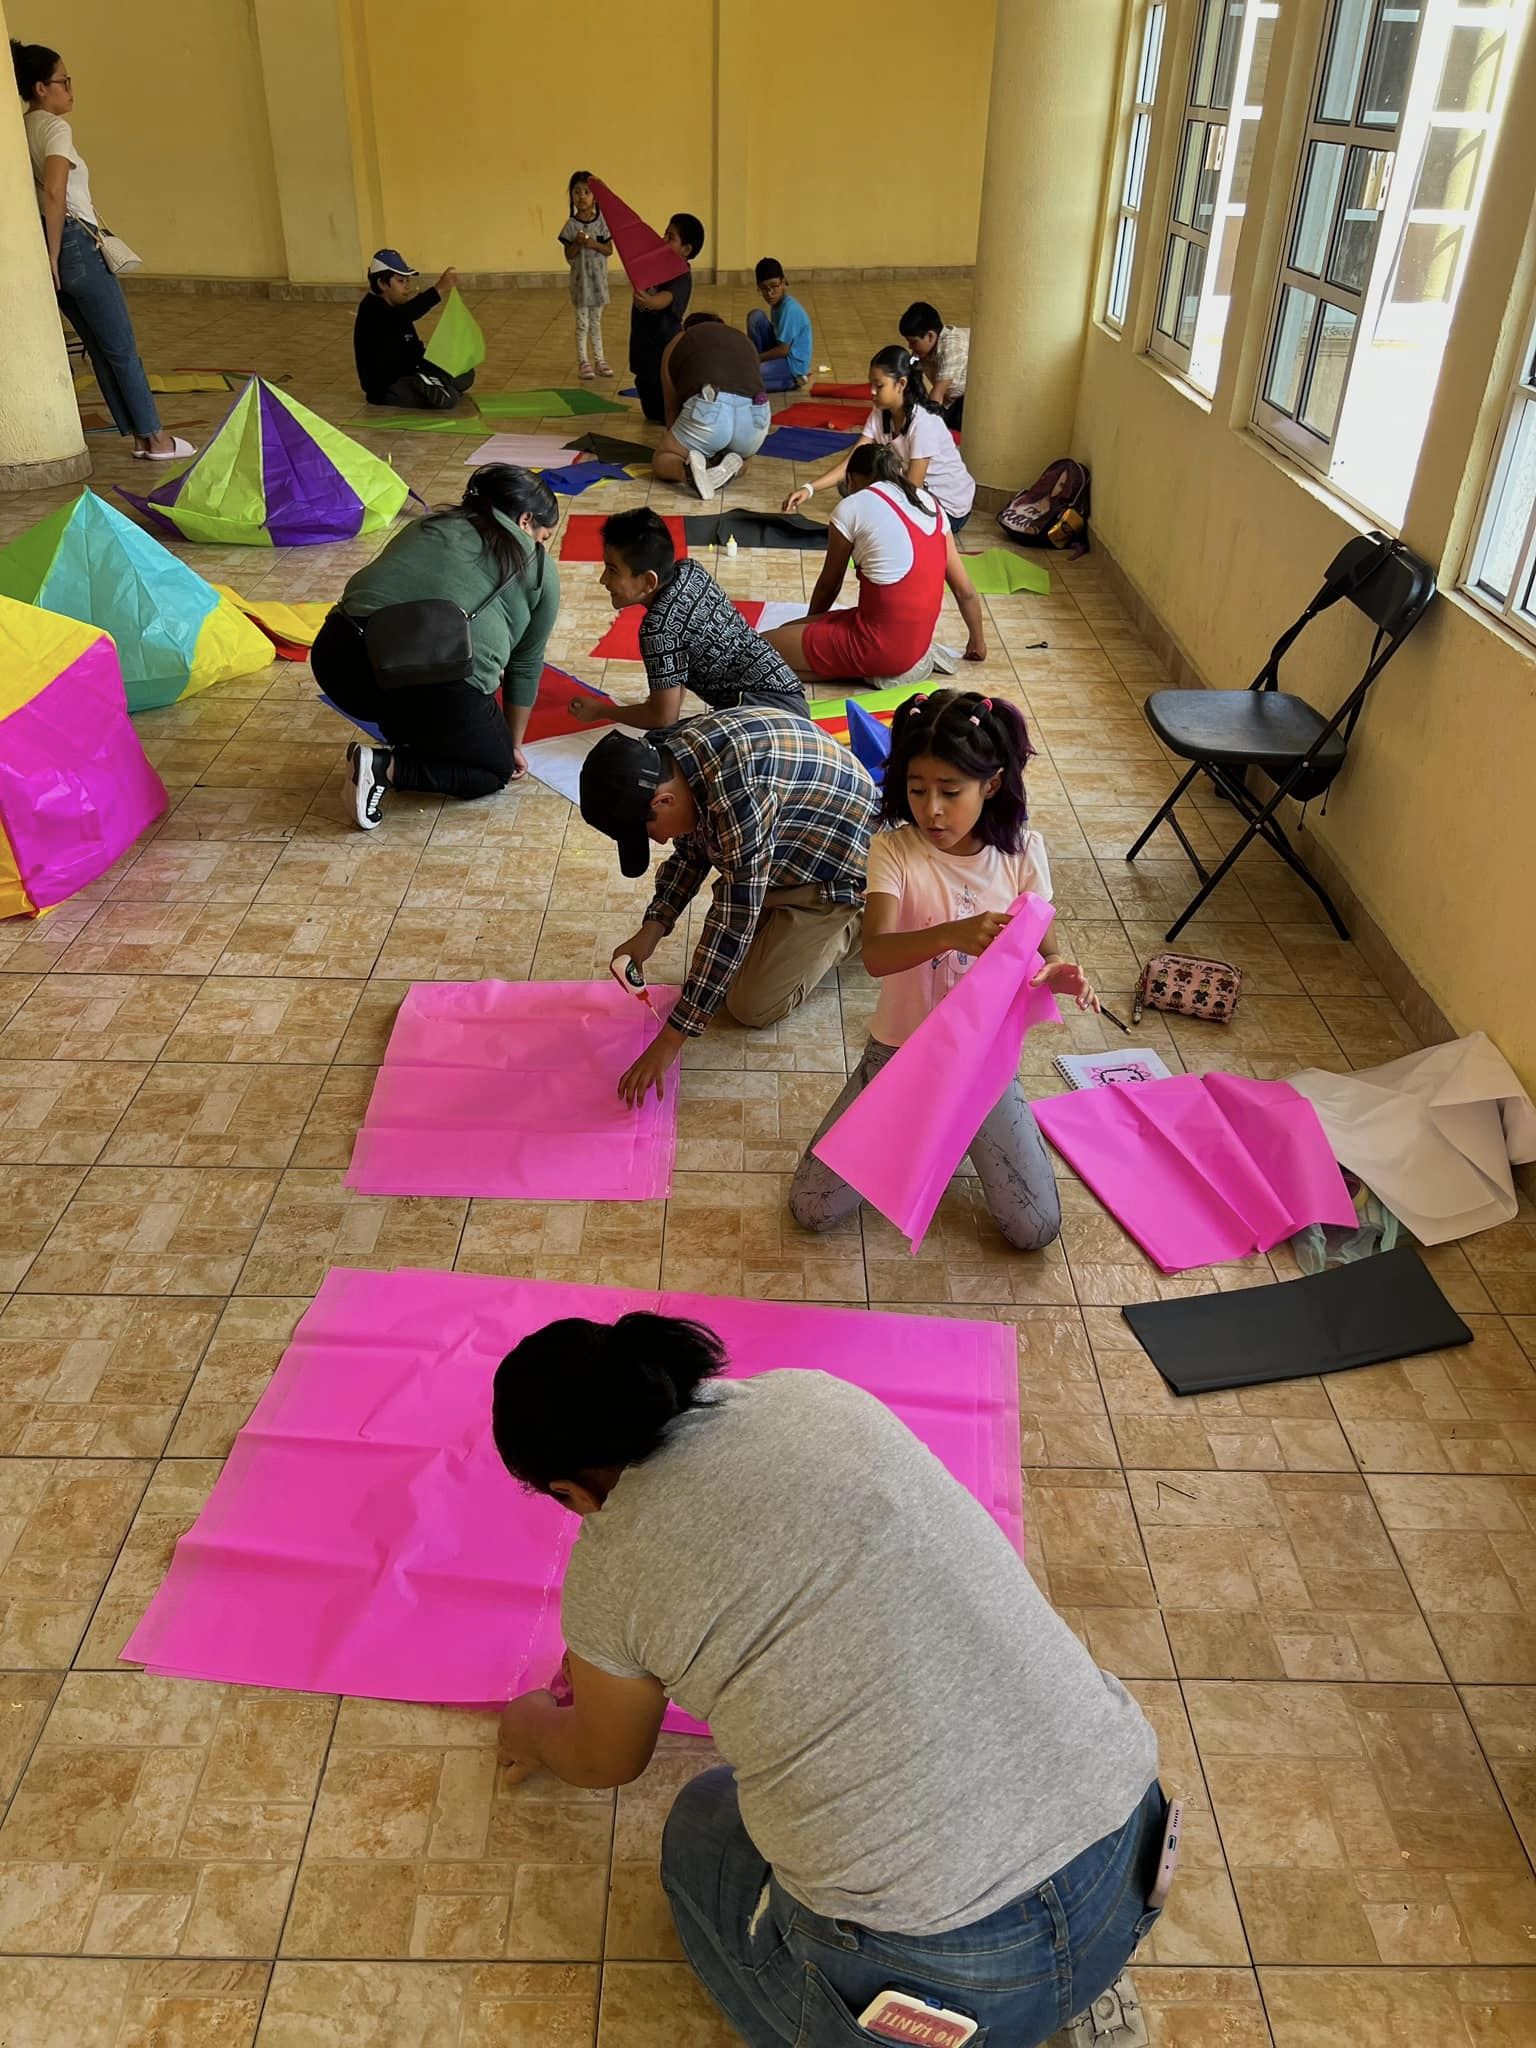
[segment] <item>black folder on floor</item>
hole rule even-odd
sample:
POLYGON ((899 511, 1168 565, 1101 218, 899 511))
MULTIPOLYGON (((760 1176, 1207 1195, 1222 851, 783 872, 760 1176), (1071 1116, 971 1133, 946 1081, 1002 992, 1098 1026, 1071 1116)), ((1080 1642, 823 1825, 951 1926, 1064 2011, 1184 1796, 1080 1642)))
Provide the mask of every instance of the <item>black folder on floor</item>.
POLYGON ((1178 1394, 1214 1391, 1322 1374, 1471 1343, 1473 1333, 1451 1307, 1414 1248, 1401 1247, 1291 1282, 1124 1307, 1122 1313, 1160 1373, 1178 1394))
POLYGON ((683 524, 690 550, 712 546, 725 546, 733 536, 740 547, 806 551, 826 551, 827 524, 795 514, 776 514, 734 509, 725 513, 685 516, 683 524))

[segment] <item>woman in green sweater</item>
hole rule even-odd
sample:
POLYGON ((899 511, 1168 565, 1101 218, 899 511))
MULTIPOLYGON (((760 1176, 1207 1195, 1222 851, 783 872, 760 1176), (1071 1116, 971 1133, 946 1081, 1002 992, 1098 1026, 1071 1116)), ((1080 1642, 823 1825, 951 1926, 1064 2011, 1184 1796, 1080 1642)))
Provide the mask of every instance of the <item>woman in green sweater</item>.
POLYGON ((523 469, 495 463, 473 473, 461 505, 430 514, 399 532, 369 565, 352 576, 315 642, 310 663, 319 688, 344 713, 379 727, 385 744, 348 746, 352 809, 362 830, 377 827, 388 788, 433 792, 463 800, 489 796, 527 772, 521 747, 559 605, 559 572, 544 550, 560 516, 554 495, 540 479, 523 469), (383 607, 428 598, 449 599, 471 617, 472 662, 463 680, 385 690, 371 672, 361 623, 383 607))

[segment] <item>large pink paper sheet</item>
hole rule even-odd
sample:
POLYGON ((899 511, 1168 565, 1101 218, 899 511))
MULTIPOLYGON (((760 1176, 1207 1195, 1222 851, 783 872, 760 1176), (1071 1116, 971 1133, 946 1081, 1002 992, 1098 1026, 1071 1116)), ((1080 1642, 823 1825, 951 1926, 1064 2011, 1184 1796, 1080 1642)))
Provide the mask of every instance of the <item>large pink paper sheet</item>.
MULTIPOLYGON (((194 1527, 178 1544, 170 1571, 123 1655, 164 1675, 441 1704, 493 1704, 548 1681, 560 1659, 559 1588, 579 1521, 551 1501, 526 1494, 502 1468, 488 1431, 492 1380, 501 1358, 526 1332, 568 1315, 610 1320, 638 1308, 699 1319, 719 1331, 739 1377, 790 1364, 831 1372, 883 1398, 1023 1548, 1015 1343, 1010 1328, 996 1323, 429 1272, 330 1271, 194 1527)), ((666 1725, 687 1730, 697 1725, 674 1712, 666 1725)))
POLYGON ((1102 1088, 1043 1099, 1033 1104, 1038 1122, 1055 1147, 1164 1272, 1175 1272, 1261 1253, 1310 1223, 1355 1224, 1355 1208, 1314 1108, 1287 1083, 1215 1074, 1178 1075, 1129 1087, 1102 1088))
POLYGON ((632 1109, 617 1096, 617 1080, 653 1039, 678 991, 656 986, 644 1002, 609 980, 591 983, 527 982, 422 983, 412 987, 397 1018, 347 1174, 347 1185, 369 1194, 549 1200, 650 1200, 669 1195, 675 1146, 677 1089, 632 1109))
POLYGON ((813 1150, 903 1232, 916 1253, 947 1186, 980 1127, 1017 1073, 1024 1036, 1038 1023, 1060 1019, 1051 992, 1029 986, 1041 966, 1040 944, 1055 914, 1049 902, 1027 894, 1012 904, 1012 922, 937 1006, 813 1150))

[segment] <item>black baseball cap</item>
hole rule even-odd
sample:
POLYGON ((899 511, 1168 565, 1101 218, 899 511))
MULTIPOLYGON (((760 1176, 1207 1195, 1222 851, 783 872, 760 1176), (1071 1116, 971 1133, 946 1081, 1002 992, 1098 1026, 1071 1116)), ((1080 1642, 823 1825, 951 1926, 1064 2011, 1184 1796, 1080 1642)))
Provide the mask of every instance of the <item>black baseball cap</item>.
POLYGON ((662 779, 661 755, 651 743, 614 730, 603 737, 583 763, 580 779, 580 809, 583 820, 616 841, 622 875, 633 880, 646 873, 650 860, 650 842, 646 827, 653 797, 662 779))

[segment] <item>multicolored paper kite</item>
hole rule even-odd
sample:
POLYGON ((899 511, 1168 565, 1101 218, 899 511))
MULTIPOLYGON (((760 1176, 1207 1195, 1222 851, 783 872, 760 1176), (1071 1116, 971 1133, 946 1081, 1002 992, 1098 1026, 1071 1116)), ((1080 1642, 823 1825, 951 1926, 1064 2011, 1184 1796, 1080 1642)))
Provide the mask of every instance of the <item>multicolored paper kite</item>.
POLYGON ((46 608, 111 634, 116 646, 131 712, 161 708, 216 683, 265 668, 273 659, 272 646, 262 631, 181 560, 88 490, 0 549, 0 595, 46 608))
POLYGON ((230 587, 215 583, 210 586, 262 629, 280 658, 293 661, 305 660, 333 606, 326 601, 289 603, 276 599, 248 599, 230 587))
POLYGON ((807 707, 811 720, 832 737, 845 744, 851 744, 849 708, 853 701, 867 720, 889 727, 897 708, 915 694, 926 693, 947 685, 948 678, 936 676, 920 684, 892 686, 884 690, 865 692, 856 700, 843 698, 812 700, 807 707))
POLYGON ((591 187, 611 231, 614 246, 633 289, 646 292, 685 274, 689 268, 687 260, 598 178, 591 179, 591 187))
POLYGON ((483 332, 462 298, 458 288, 453 287, 444 302, 427 343, 429 361, 452 377, 458 377, 477 368, 485 361, 486 345, 483 332))
POLYGON ((119 487, 120 494, 163 536, 216 544, 266 547, 314 545, 381 530, 393 522, 410 492, 406 480, 370 451, 261 378, 253 376, 203 450, 185 471, 142 497, 119 487))
POLYGON ((0 598, 0 918, 38 916, 96 880, 167 807, 166 790, 147 759, 129 718, 117 653, 108 634, 34 605, 0 598))

